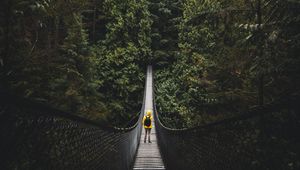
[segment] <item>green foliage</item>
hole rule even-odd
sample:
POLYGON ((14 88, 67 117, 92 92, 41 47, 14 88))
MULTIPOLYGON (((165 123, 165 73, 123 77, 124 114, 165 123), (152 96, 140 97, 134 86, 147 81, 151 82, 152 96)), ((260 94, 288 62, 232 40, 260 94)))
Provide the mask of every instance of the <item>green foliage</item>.
POLYGON ((147 1, 137 2, 133 0, 123 1, 86 1, 82 0, 70 1, 57 0, 53 1, 35 0, 27 1, 19 0, 7 1, 1 2, 1 36, 1 60, 1 85, 21 95, 48 103, 61 109, 93 119, 116 119, 113 124, 123 125, 139 111, 143 94, 144 68, 151 53, 150 45, 151 41, 149 37, 151 21, 147 1))
POLYGON ((104 101, 107 107, 111 113, 109 118, 113 121, 120 123, 125 119, 126 120, 132 116, 140 109, 141 105, 143 91, 144 73, 143 69, 140 68, 138 60, 140 56, 140 51, 133 43, 129 43, 127 47, 118 47, 113 50, 109 50, 104 48, 102 50, 96 49, 97 56, 99 56, 97 66, 97 76, 99 80, 99 85, 98 89, 105 97, 104 101))
MULTIPOLYGON (((257 1, 217 1, 213 0, 203 1, 188 0, 176 4, 179 10, 176 24, 170 26, 178 30, 177 46, 173 47, 176 52, 174 56, 175 60, 169 59, 165 64, 164 70, 158 72, 156 85, 157 89, 157 103, 162 112, 166 112, 166 120, 170 116, 181 115, 181 119, 188 123, 184 126, 193 125, 195 121, 204 123, 208 120, 215 120, 258 104, 258 96, 263 96, 265 102, 269 102, 288 92, 299 92, 299 78, 297 72, 299 72, 299 58, 297 54, 299 48, 297 26, 299 22, 299 16, 295 14, 299 7, 299 3, 281 0, 273 1, 261 1, 261 7, 257 1), (214 110, 206 105, 214 102, 214 110), (259 15, 263 22, 259 26, 259 15), (258 7, 262 12, 258 13, 258 7)), ((170 47, 158 53, 160 55, 166 53, 170 47)))
POLYGON ((143 94, 144 72, 148 59, 151 54, 150 44, 152 40, 149 38, 151 21, 148 9, 148 4, 145 0, 137 2, 132 0, 122 1, 106 0, 104 3, 104 14, 112 20, 107 24, 106 29, 107 32, 104 40, 100 41, 97 45, 94 46, 94 50, 98 57, 97 68, 97 76, 100 81, 98 91, 102 93, 105 97, 105 103, 110 112, 109 119, 118 124, 127 123, 130 118, 136 114, 141 107, 143 94))
POLYGON ((238 0, 201 0, 148 0, 105 0, 101 1, 83 0, 66 1, 60 0, 5 0, 1 2, 0 21, 0 71, 1 85, 24 96, 44 101, 62 109, 96 119, 114 119, 115 124, 125 124, 126 120, 131 119, 140 108, 142 97, 145 65, 153 62, 157 71, 156 83, 157 89, 157 103, 161 112, 166 112, 165 120, 171 121, 173 116, 177 123, 184 120, 180 126, 189 126, 199 122, 204 123, 237 111, 246 109, 258 103, 257 100, 269 102, 287 92, 299 92, 299 38, 299 17, 297 11, 299 3, 295 1, 277 0, 273 1, 265 0, 258 1, 238 0), (215 109, 209 109, 213 104, 215 109))
POLYGON ((96 56, 90 52, 87 40, 87 35, 83 27, 81 12, 84 8, 87 2, 78 0, 67 3, 63 1, 14 1, 6 2, 7 11, 3 11, 3 15, 10 18, 6 22, 6 27, 5 34, 8 38, 1 42, 7 44, 5 51, 6 52, 3 56, 3 70, 1 72, 5 85, 18 93, 30 98, 34 98, 51 104, 64 110, 81 114, 89 118, 103 118, 107 113, 103 103, 97 98, 100 94, 95 90, 90 90, 95 78, 93 70, 97 67, 93 62, 96 56))
POLYGON ((180 16, 180 11, 177 5, 180 1, 173 0, 171 1, 167 0, 159 1, 154 0, 150 0, 149 9, 151 13, 151 19, 153 20, 153 24, 151 26, 151 37, 152 41, 151 46, 152 52, 153 50, 151 61, 156 64, 160 69, 175 61, 175 55, 177 50, 178 28, 177 29, 178 22, 175 20, 178 20, 180 16))

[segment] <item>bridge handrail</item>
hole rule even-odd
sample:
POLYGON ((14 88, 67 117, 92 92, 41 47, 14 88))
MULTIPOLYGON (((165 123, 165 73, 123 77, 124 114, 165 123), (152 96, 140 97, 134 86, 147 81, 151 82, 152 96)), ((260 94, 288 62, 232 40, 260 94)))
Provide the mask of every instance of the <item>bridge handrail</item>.
POLYGON ((223 120, 203 125, 187 128, 176 129, 167 127, 160 118, 156 109, 155 96, 153 91, 153 104, 156 130, 158 143, 160 148, 165 165, 169 169, 175 169, 180 170, 189 169, 193 170, 202 169, 213 169, 234 170, 247 169, 245 170, 262 169, 296 169, 300 168, 296 158, 300 153, 296 151, 299 143, 300 135, 291 132, 296 132, 300 130, 299 122, 295 120, 291 122, 289 127, 285 127, 285 124, 280 121, 277 117, 281 117, 290 120, 294 120, 288 117, 296 117, 300 110, 297 102, 299 98, 299 94, 289 95, 283 99, 276 100, 263 106, 257 106, 250 109, 245 113, 223 120), (278 139, 284 138, 288 141, 288 144, 282 143, 278 143, 278 139), (289 155, 292 153, 296 154, 295 158, 289 155))
POLYGON ((129 127, 119 127, 105 126, 99 122, 87 119, 80 116, 56 109, 45 104, 14 96, 0 91, 0 154, 1 159, 0 164, 1 169, 121 169, 131 169, 139 143, 142 127, 141 123, 142 121, 145 102, 146 85, 144 91, 143 104, 138 116, 133 125, 129 127))

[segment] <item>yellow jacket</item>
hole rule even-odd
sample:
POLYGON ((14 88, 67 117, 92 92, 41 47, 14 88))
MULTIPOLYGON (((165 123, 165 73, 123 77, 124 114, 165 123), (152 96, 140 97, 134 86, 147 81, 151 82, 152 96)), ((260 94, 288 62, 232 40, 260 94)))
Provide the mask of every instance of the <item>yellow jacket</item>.
POLYGON ((146 126, 145 127, 144 122, 146 118, 146 114, 143 118, 142 125, 143 123, 144 128, 149 129, 153 128, 152 127, 153 121, 152 122, 153 118, 150 114, 150 118, 151 122, 150 126, 146 126))

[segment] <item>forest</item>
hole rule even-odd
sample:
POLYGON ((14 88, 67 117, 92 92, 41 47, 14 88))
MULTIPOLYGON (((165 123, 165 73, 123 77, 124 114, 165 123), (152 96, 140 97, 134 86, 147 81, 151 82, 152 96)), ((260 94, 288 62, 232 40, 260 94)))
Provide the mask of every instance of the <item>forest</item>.
POLYGON ((255 106, 263 105, 293 95, 299 95, 300 77, 299 36, 300 4, 299 0, 130 0, 1 0, 0 5, 0 88, 20 96, 44 103, 56 108, 94 120, 107 122, 117 126, 125 126, 137 116, 142 104, 146 67, 149 63, 154 66, 155 76, 155 96, 158 109, 164 122, 171 127, 190 127, 207 123, 235 115, 255 106))
POLYGON ((300 170, 300 55, 300 0, 0 0, 0 140, 0 169, 121 169, 159 169, 182 170, 188 169, 257 170, 300 170), (144 119, 151 125, 146 127, 144 119), (144 116, 145 111, 149 117, 144 116))

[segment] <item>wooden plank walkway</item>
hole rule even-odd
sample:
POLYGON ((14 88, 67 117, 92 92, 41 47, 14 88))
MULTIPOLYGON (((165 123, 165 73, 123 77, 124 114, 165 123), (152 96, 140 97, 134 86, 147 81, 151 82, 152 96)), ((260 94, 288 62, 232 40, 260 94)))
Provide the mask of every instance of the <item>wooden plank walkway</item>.
MULTIPOLYGON (((152 123, 153 127, 151 131, 151 137, 150 135, 151 141, 153 143, 144 143, 145 130, 143 128, 139 147, 137 153, 136 159, 133 168, 133 170, 164 170, 165 168, 158 146, 156 138, 156 130, 154 124, 154 118, 152 123)), ((152 74, 152 67, 148 65, 147 73, 147 77, 146 92, 145 109, 144 114, 146 110, 151 110, 153 115, 153 109, 152 82, 153 79, 152 74)))

